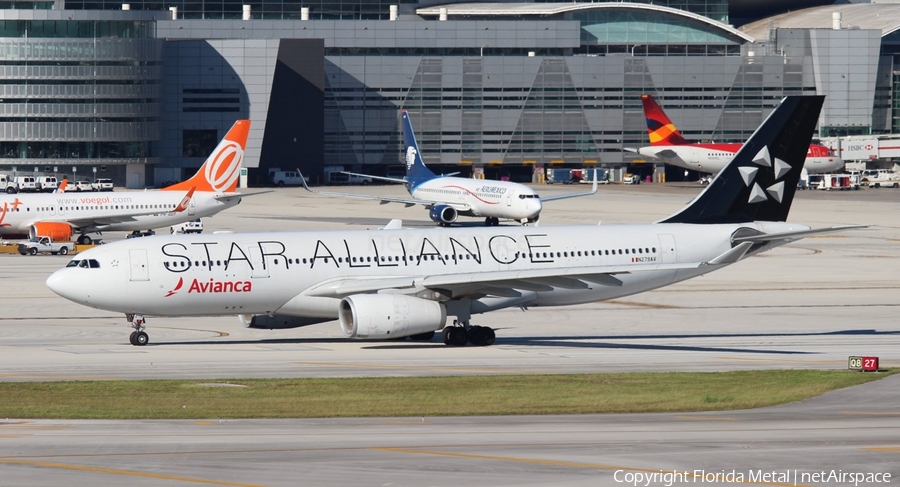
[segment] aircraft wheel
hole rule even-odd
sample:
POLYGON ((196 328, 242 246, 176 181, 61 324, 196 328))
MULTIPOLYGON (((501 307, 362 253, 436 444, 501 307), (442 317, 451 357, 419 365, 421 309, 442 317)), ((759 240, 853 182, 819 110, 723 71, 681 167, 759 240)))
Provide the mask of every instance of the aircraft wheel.
POLYGON ((485 337, 484 327, 478 326, 471 326, 468 331, 468 342, 475 346, 481 346, 485 344, 485 337))
POLYGON ((495 341, 496 336, 494 330, 489 327, 483 327, 485 337, 484 338, 484 346, 488 346, 492 345, 495 341))
POLYGON ((92 238, 87 235, 82 235, 78 237, 77 242, 79 244, 84 245, 88 245, 92 243, 92 238))
POLYGON ((444 330, 443 334, 443 338, 445 345, 452 346, 464 346, 468 340, 468 335, 465 329, 461 327, 454 326, 444 330))
POLYGON ((132 332, 130 335, 129 340, 132 345, 137 345, 136 340, 136 338, 137 332, 132 332))
POLYGON ((485 226, 492 226, 492 219, 491 217, 487 217, 486 219, 485 217, 485 226))
POLYGON ((147 344, 149 341, 149 337, 147 333, 142 331, 140 332, 136 332, 135 335, 135 345, 139 346, 143 346, 147 344))
POLYGON ((432 340, 435 335, 435 331, 418 334, 411 335, 409 338, 414 341, 428 341, 432 340))

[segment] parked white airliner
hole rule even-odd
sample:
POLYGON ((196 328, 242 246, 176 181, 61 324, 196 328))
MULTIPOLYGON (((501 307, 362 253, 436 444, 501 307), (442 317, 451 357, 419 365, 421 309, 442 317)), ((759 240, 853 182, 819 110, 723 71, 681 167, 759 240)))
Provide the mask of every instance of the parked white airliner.
POLYGON ((448 226, 456 221, 458 216, 484 217, 486 226, 498 226, 500 219, 517 221, 523 224, 537 222, 543 202, 589 195, 597 192, 596 173, 591 191, 564 194, 541 198, 534 189, 519 183, 504 181, 484 180, 437 175, 427 168, 423 162, 407 110, 401 113, 406 161, 406 176, 402 179, 352 173, 345 173, 350 175, 368 177, 385 181, 405 184, 411 198, 404 198, 312 190, 303 180, 303 186, 309 191, 323 195, 379 200, 382 204, 394 202, 409 206, 422 205, 428 209, 431 220, 442 226, 448 226))
POLYGON ((168 316, 237 315, 247 327, 288 328, 337 319, 346 337, 429 339, 440 329, 447 345, 490 345, 496 336, 490 327, 469 325, 472 315, 510 307, 563 306, 616 298, 654 289, 708 273, 758 253, 810 235, 849 228, 841 227, 813 230, 803 224, 785 223, 824 96, 794 96, 785 98, 713 183, 682 211, 662 221, 650 224, 538 227, 528 226, 404 229, 394 222, 381 230, 313 231, 152 237, 115 242, 82 253, 48 278, 47 285, 58 295, 85 306, 125 313, 135 329, 130 342, 140 346, 150 340, 144 329, 145 315, 168 316), (454 317, 453 326, 445 326, 448 316, 454 317))
POLYGON ((243 195, 235 192, 250 125, 250 120, 237 120, 198 171, 192 178, 156 191, 128 191, 99 194, 81 194, 65 193, 0 195, 0 237, 49 236, 54 240, 67 241, 76 233, 80 234, 78 243, 86 244, 92 241, 88 233, 108 231, 141 231, 170 226, 214 214, 238 204, 243 195))

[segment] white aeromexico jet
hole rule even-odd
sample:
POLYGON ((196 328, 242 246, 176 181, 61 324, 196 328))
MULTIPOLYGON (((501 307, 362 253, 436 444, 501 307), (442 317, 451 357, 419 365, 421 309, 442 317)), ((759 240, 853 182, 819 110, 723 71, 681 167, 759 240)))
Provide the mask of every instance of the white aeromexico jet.
POLYGON ((30 194, 0 195, 0 236, 49 236, 54 240, 67 241, 76 233, 81 234, 76 241, 83 244, 91 243, 92 239, 86 234, 107 231, 142 231, 169 226, 211 215, 238 204, 243 195, 235 192, 250 125, 250 120, 237 120, 196 174, 188 180, 154 191, 129 191, 100 194, 75 194, 62 191, 51 194, 30 194))
POLYGON ((403 110, 401 114, 406 158, 406 177, 401 179, 353 173, 345 174, 368 177, 385 181, 405 184, 411 198, 401 198, 338 192, 316 191, 309 188, 303 179, 303 186, 309 191, 323 195, 379 200, 382 204, 391 202, 402 203, 408 206, 423 205, 428 209, 431 220, 442 226, 448 226, 457 220, 457 216, 484 217, 486 226, 498 226, 500 219, 517 221, 523 224, 537 222, 543 202, 589 195, 597 192, 596 173, 592 191, 565 194, 541 198, 534 189, 522 184, 505 181, 483 180, 436 175, 424 165, 407 111, 403 110))
POLYGON ((150 237, 116 242, 86 251, 49 277, 46 284, 58 295, 85 306, 124 313, 135 329, 130 342, 143 346, 150 339, 144 330, 145 316, 238 315, 246 326, 258 328, 290 328, 337 319, 346 337, 378 339, 405 337, 428 340, 440 329, 447 345, 490 345, 496 336, 490 327, 470 325, 472 315, 510 307, 562 306, 611 299, 651 290, 711 272, 753 255, 810 235, 846 229, 841 227, 813 230, 803 224, 785 223, 796 189, 806 152, 824 96, 786 97, 721 173, 696 199, 680 212, 658 223, 586 226, 529 226, 404 229, 394 221, 381 230, 311 231, 150 237), (453 326, 447 326, 448 315, 454 317, 453 326))

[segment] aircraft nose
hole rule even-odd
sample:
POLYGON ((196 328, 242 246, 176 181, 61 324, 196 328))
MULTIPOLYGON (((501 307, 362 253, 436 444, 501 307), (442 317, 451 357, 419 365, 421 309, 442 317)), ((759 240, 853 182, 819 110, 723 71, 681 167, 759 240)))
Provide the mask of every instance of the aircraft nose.
POLYGON ((52 291, 58 295, 71 301, 83 303, 87 301, 87 294, 85 288, 84 283, 79 281, 75 276, 71 275, 71 270, 65 268, 56 271, 48 277, 46 284, 52 291))

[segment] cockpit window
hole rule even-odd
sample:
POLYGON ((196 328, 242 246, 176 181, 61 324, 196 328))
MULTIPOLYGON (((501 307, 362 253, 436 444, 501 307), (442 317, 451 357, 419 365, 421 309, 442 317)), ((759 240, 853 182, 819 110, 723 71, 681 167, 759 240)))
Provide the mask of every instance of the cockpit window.
POLYGON ((83 261, 79 260, 73 260, 69 262, 66 267, 77 267, 83 261))
POLYGON ((98 260, 92 259, 87 260, 73 260, 68 263, 66 267, 95 268, 101 268, 98 260))

